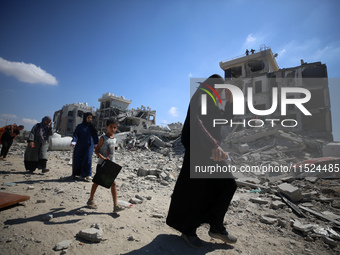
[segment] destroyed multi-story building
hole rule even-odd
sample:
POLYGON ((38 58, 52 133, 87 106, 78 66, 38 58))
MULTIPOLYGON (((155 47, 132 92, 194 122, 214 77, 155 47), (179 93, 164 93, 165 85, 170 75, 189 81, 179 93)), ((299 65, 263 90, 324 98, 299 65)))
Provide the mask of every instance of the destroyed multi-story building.
POLYGON ((95 107, 91 107, 86 103, 75 103, 71 104, 68 104, 62 107, 62 109, 54 113, 53 121, 54 123, 54 128, 60 135, 67 136, 72 136, 75 129, 78 124, 82 123, 83 119, 83 113, 90 112, 93 114, 93 118, 94 122, 96 118, 96 114, 94 110, 95 107))
POLYGON ((100 103, 100 108, 95 111, 95 107, 91 107, 86 103, 75 103, 66 105, 60 110, 55 112, 53 120, 54 122, 54 128, 59 135, 68 136, 72 136, 76 126, 83 121, 83 113, 90 112, 93 114, 93 119, 92 123, 96 126, 99 134, 105 133, 105 127, 107 119, 114 118, 119 122, 119 131, 132 131, 137 133, 142 129, 146 129, 156 124, 156 111, 142 105, 140 108, 134 109, 128 109, 132 101, 126 99, 122 96, 117 96, 108 92, 98 99, 100 103))
MULTIPOLYGON (((262 45, 259 50, 248 52, 245 55, 219 62, 221 69, 224 70, 226 82, 230 84, 235 85, 241 89, 246 99, 248 87, 252 87, 252 104, 256 110, 265 110, 270 109, 273 104, 273 88, 277 88, 278 94, 279 95, 283 87, 295 87, 304 88, 311 92, 311 99, 303 105, 312 115, 305 115, 299 108, 292 104, 287 105, 286 115, 283 116, 281 110, 281 100, 280 96, 277 97, 278 102, 276 110, 269 115, 263 116, 256 116, 247 108, 247 98, 245 101, 245 115, 235 117, 241 123, 247 123, 249 120, 256 119, 265 123, 265 119, 274 119, 276 125, 285 120, 294 120, 296 125, 288 130, 303 133, 311 137, 323 138, 333 142, 330 98, 328 84, 326 65, 319 62, 311 63, 307 63, 301 60, 301 65, 295 67, 280 69, 276 61, 277 54, 273 54, 272 50, 268 47, 262 45)), ((302 93, 287 93, 289 99, 302 97, 302 93)), ((284 122, 287 124, 279 128, 285 129, 289 122, 284 122)), ((247 125, 237 125, 240 127, 247 128, 247 125)))
POLYGON ((122 131, 134 131, 138 132, 139 129, 148 129, 151 125, 155 125, 156 121, 155 119, 156 115, 156 111, 152 110, 148 107, 141 106, 141 108, 133 109, 128 109, 129 105, 131 104, 132 100, 128 100, 121 96, 120 97, 108 92, 104 94, 98 100, 100 103, 100 107, 97 111, 97 118, 98 116, 97 124, 97 128, 100 134, 105 132, 106 119, 107 120, 110 118, 114 118, 118 120, 119 124, 119 129, 122 131))

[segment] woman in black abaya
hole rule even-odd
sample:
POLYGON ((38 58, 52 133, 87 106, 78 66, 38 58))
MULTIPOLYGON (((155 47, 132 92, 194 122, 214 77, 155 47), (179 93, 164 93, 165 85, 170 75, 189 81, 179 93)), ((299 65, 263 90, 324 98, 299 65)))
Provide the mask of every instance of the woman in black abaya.
MULTIPOLYGON (((230 175, 225 178, 214 179, 206 178, 190 178, 190 170, 194 171, 194 165, 199 166, 209 166, 218 164, 222 165, 226 163, 222 160, 228 158, 228 153, 224 151, 219 145, 220 135, 220 125, 213 127, 213 119, 232 119, 232 96, 229 90, 225 90, 227 101, 224 112, 216 106, 211 98, 207 97, 207 103, 208 115, 201 115, 201 94, 205 92, 198 88, 191 100, 185 122, 183 127, 181 140, 185 148, 185 154, 182 168, 174 189, 166 222, 170 226, 181 232, 184 239, 193 247, 200 247, 203 245, 201 240, 196 236, 196 230, 201 224, 206 223, 210 224, 209 236, 217 238, 229 243, 235 243, 238 239, 227 232, 223 224, 224 218, 237 187, 235 180, 230 175)), ((206 85, 213 87, 216 84, 223 84, 224 80, 218 75, 212 75, 199 86, 202 88, 206 85)), ((222 89, 216 90, 221 93, 222 89)))

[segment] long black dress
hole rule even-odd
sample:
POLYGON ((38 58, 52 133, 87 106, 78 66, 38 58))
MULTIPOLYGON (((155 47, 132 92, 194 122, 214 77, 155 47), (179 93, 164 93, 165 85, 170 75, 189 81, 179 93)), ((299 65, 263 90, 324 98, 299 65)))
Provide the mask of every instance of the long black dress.
MULTIPOLYGON (((208 114, 204 116, 200 115, 201 105, 200 97, 203 91, 198 89, 192 97, 185 122, 183 127, 181 140, 185 148, 185 154, 182 168, 174 189, 166 222, 170 226, 187 235, 196 235, 196 230, 202 223, 206 223, 210 224, 210 230, 216 233, 224 230, 223 221, 231 200, 237 188, 236 181, 232 178, 220 178, 216 179, 200 178, 190 178, 190 169, 192 170, 193 164, 208 165, 213 165, 217 163, 211 160, 212 149, 216 148, 219 144, 220 136, 220 127, 212 128, 212 119, 217 118, 232 119, 232 104, 227 103, 224 112, 217 108, 212 100, 207 99, 208 114), (206 155, 204 158, 195 156, 197 151, 202 155, 206 155)), ((213 75, 203 83, 213 86, 224 82, 223 78, 215 79, 213 75)), ((224 162, 217 162, 222 165, 224 162)))

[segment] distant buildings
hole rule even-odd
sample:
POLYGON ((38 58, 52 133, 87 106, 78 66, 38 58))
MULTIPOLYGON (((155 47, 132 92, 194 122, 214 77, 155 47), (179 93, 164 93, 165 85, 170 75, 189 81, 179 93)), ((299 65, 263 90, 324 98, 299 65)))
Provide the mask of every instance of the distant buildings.
POLYGON ((110 118, 114 118, 118 120, 119 124, 119 129, 122 131, 138 131, 138 129, 146 129, 150 126, 156 124, 155 119, 156 115, 156 111, 152 110, 148 107, 141 106, 141 108, 133 109, 129 110, 128 108, 132 101, 124 98, 123 96, 119 97, 108 92, 104 94, 103 93, 102 98, 97 99, 100 103, 100 109, 97 110, 98 122, 97 127, 99 132, 101 133, 105 132, 105 128, 106 120, 110 118))
MULTIPOLYGON (((303 133, 311 137, 318 137, 333 141, 332 131, 331 110, 330 99, 327 76, 327 69, 326 65, 320 62, 310 63, 306 63, 301 60, 301 65, 296 67, 279 69, 275 57, 269 47, 262 46, 258 51, 231 59, 220 62, 220 66, 225 73, 226 82, 238 86, 247 98, 247 88, 252 87, 254 109, 261 110, 271 109, 273 101, 272 90, 277 87, 279 96, 282 87, 296 87, 305 88, 311 92, 311 99, 303 105, 313 116, 308 116, 303 114, 300 109, 293 105, 288 105, 286 117, 281 115, 281 99, 278 95, 278 106, 275 112, 267 116, 256 116, 250 112, 245 101, 245 108, 247 111, 245 115, 238 117, 247 121, 254 118, 263 119, 277 119, 278 124, 284 119, 293 119, 297 121, 298 125, 290 130, 303 133)), ((287 98, 298 98, 302 95, 298 93, 287 94, 287 98)))
POLYGON ((146 129, 151 126, 156 124, 155 118, 156 116, 156 111, 152 110, 148 107, 141 106, 141 108, 133 109, 128 109, 128 108, 132 101, 126 99, 122 96, 117 96, 108 92, 98 99, 100 103, 100 108, 94 111, 94 107, 90 107, 87 103, 77 103, 66 105, 60 110, 55 112, 53 120, 54 122, 54 127, 59 134, 66 136, 72 136, 76 126, 83 121, 83 113, 88 112, 92 112, 93 116, 93 123, 96 127, 100 135, 105 132, 106 121, 111 118, 118 120, 119 124, 119 129, 122 131, 133 131, 138 132, 139 129, 146 129))
POLYGON ((66 136, 72 136, 75 129, 78 124, 82 123, 83 119, 83 113, 88 112, 92 112, 94 121, 96 120, 95 115, 94 107, 90 107, 87 103, 74 103, 72 104, 68 104, 62 107, 62 109, 54 113, 53 121, 55 130, 60 134, 66 136))

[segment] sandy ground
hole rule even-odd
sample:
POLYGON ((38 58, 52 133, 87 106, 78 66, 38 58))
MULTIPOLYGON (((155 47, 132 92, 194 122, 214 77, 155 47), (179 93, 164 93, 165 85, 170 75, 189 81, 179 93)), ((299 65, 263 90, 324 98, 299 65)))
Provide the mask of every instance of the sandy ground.
MULTIPOLYGON (((332 248, 319 239, 311 241, 288 226, 282 228, 278 226, 269 225, 259 222, 258 215, 262 210, 260 206, 249 202, 250 193, 242 193, 238 190, 236 194, 241 198, 239 206, 232 206, 224 219, 228 230, 238 238, 238 242, 234 245, 228 245, 218 240, 211 239, 208 235, 208 226, 203 225, 198 230, 198 235, 204 242, 204 247, 199 249, 189 247, 182 239, 177 231, 167 226, 165 221, 175 181, 170 182, 167 187, 156 180, 147 180, 143 177, 137 177, 135 169, 127 168, 120 174, 116 181, 118 188, 118 199, 127 201, 136 195, 152 200, 144 199, 143 204, 136 204, 114 216, 112 212, 112 199, 110 190, 99 186, 95 198, 99 209, 93 210, 86 207, 86 202, 89 196, 92 183, 70 180, 71 167, 68 163, 72 152, 49 152, 48 166, 51 171, 43 175, 40 170, 31 175, 25 171, 22 152, 8 156, 8 161, 0 161, 0 186, 2 192, 21 194, 30 196, 30 200, 23 203, 0 210, 0 254, 155 254, 308 254, 339 254, 339 248, 332 248), (97 223, 101 226, 105 240, 98 243, 92 243, 81 239, 76 236, 79 231, 90 227, 93 223, 97 223), (68 249, 63 252, 53 250, 54 246, 64 240, 73 240, 68 249), (54 218, 49 221, 43 220, 46 214, 52 214, 54 218), (154 217, 155 214, 162 214, 163 218, 154 217), (6 186, 11 182, 16 183, 16 186, 6 186)), ((138 158, 140 152, 130 152, 129 157, 138 158)), ((291 212, 287 219, 287 226, 292 218, 298 218, 291 212)), ((128 157, 126 153, 118 157, 118 162, 128 157)), ((93 161, 93 171, 97 162, 93 161)), ((158 157, 153 151, 151 156, 158 157)), ((125 159, 123 166, 128 164, 125 159)))

